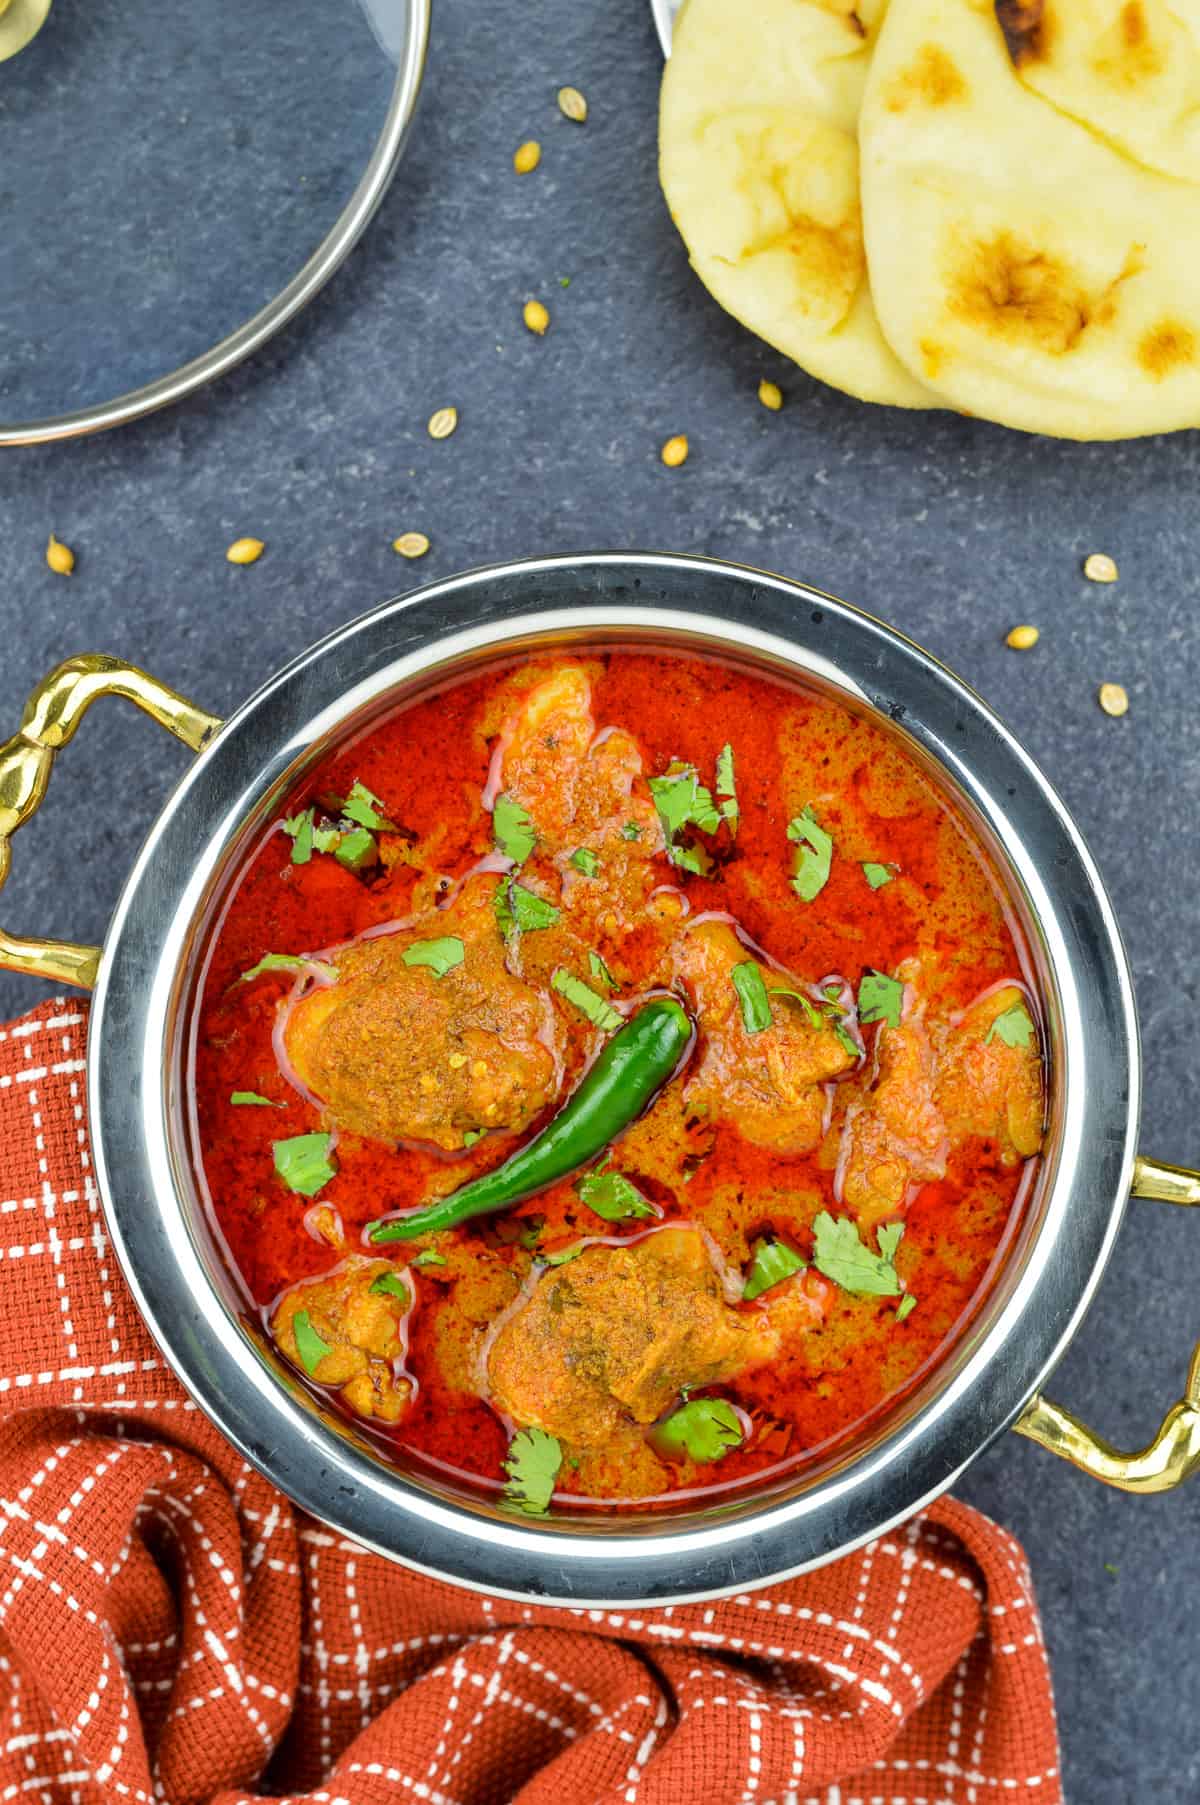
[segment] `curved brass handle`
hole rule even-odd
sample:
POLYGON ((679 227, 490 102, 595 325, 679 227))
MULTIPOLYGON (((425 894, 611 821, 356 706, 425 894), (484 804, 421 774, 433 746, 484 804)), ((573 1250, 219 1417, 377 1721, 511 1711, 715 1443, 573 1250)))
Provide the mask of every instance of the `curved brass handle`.
MULTIPOLYGON (((60 665, 35 689, 26 705, 18 733, 0 748, 0 888, 7 878, 11 862, 10 836, 34 815, 45 794, 56 754, 72 737, 82 717, 97 698, 112 695, 131 700, 194 751, 202 750, 222 722, 136 667, 104 654, 83 654, 60 665)), ((0 931, 0 967, 89 989, 96 982, 101 948, 66 942, 17 939, 0 931)))
MULTIPOLYGON (((1184 1397, 1170 1408, 1154 1437, 1144 1449, 1128 1454, 1118 1451, 1069 1412, 1037 1394, 1026 1407, 1014 1426, 1015 1430, 1109 1485, 1131 1492, 1154 1493, 1171 1490, 1200 1469, 1200 1341, 1192 1355, 1184 1397)), ((1189 1206, 1200 1206, 1200 1173, 1140 1157, 1135 1161, 1132 1195, 1189 1206)))

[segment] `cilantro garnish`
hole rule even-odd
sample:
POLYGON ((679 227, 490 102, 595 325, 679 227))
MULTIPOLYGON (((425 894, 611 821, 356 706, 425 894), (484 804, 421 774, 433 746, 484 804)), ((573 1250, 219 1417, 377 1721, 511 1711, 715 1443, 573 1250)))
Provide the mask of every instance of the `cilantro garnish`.
POLYGON ((546 1515, 552 1499, 555 1482, 563 1461, 562 1449, 557 1439, 537 1427, 519 1429, 510 1443, 503 1465, 508 1478, 503 1497, 504 1503, 528 1515, 546 1515))
POLYGON ((751 1266, 745 1280, 742 1296, 744 1301, 752 1301, 762 1293, 806 1268, 806 1261, 786 1243, 774 1240, 760 1239, 753 1244, 751 1266))
POLYGON ((332 1351, 330 1346, 312 1326, 310 1315, 306 1309, 295 1313, 292 1319, 292 1326, 298 1354, 305 1371, 313 1377, 322 1360, 332 1351))
POLYGON ((327 963, 296 955, 267 953, 256 964, 241 975, 240 982, 248 982, 265 973, 285 970, 290 971, 308 970, 314 975, 335 979, 337 975, 336 968, 327 963))
POLYGON ((595 1026, 604 1032, 612 1032, 623 1024, 624 1017, 606 1000, 599 996, 582 980, 560 967, 553 972, 551 980, 552 986, 558 992, 595 1026))
POLYGON ((904 1295, 897 1309, 895 1316, 895 1321, 900 1324, 908 1317, 916 1306, 917 1302, 916 1296, 910 1292, 904 1295))
POLYGON ((584 875, 589 878, 594 878, 599 870, 599 860, 594 852, 586 848, 580 848, 571 854, 569 862, 584 875))
POLYGON ((630 820, 625 823, 621 830, 622 836, 627 841, 637 841, 641 836, 641 826, 635 821, 630 820))
POLYGON ((874 1253, 862 1242, 856 1224, 847 1217, 835 1218, 827 1212, 821 1212, 813 1223, 814 1245, 813 1263, 822 1274, 843 1288, 858 1295, 897 1296, 902 1292, 893 1257, 904 1231, 902 1224, 883 1225, 878 1232, 879 1253, 874 1253))
POLYGON ((585 1243, 577 1242, 562 1250, 552 1253, 539 1253, 537 1257, 541 1263, 549 1267, 556 1267, 569 1262, 578 1257, 585 1250, 585 1243))
POLYGON ((867 882, 872 890, 877 890, 890 883, 897 873, 895 867, 885 864, 869 861, 864 861, 861 867, 867 882))
POLYGON ((378 846, 373 834, 364 827, 357 827, 351 832, 338 834, 337 842, 333 849, 335 858, 347 869, 356 872, 376 862, 378 855, 378 846))
POLYGON ((230 1100, 231 1105, 253 1105, 271 1107, 282 1107, 270 1099, 256 1092, 247 1090, 239 1090, 231 1093, 230 1100))
POLYGON ((493 835, 498 851, 518 865, 523 864, 532 853, 536 840, 536 835, 529 815, 514 799, 503 793, 496 797, 493 812, 493 835))
POLYGON ((594 951, 589 951, 588 958, 590 972, 593 978, 607 987, 610 991, 614 992, 621 988, 601 955, 594 951))
POLYGON ((700 784, 697 772, 692 765, 675 764, 663 776, 649 779, 649 785, 664 833, 668 858, 681 868, 704 876, 711 866, 707 853, 700 847, 685 847, 676 843, 678 834, 691 824, 708 833, 716 833, 721 817, 707 788, 700 784))
POLYGON ((336 1174, 337 1168, 329 1156, 331 1135, 319 1132, 304 1134, 272 1143, 275 1170, 290 1190, 306 1196, 315 1196, 336 1174))
POLYGON ((414 942, 403 951, 402 960, 408 967, 429 967, 435 979, 440 979, 450 971, 463 963, 465 955, 464 943, 454 935, 429 940, 414 942))
POLYGON ((314 810, 310 808, 298 815, 284 820, 283 829, 292 839, 291 863, 296 864, 304 864, 310 861, 313 849, 313 834, 314 810))
POLYGON ((860 982, 858 997, 859 1020, 865 1024, 881 1021, 894 1028, 899 1026, 903 1007, 904 985, 898 980, 873 970, 865 973, 860 982))
POLYGON ((985 1037, 985 1045, 995 1037, 1010 1047, 1023 1047, 1032 1044, 1034 1033, 1034 1024, 1030 1015, 1023 1003, 1017 1003, 997 1017, 985 1037))
POLYGON ((588 1173, 578 1182, 576 1189, 581 1201, 606 1221, 613 1222, 634 1218, 651 1218, 659 1213, 630 1180, 610 1168, 602 1168, 588 1173))
POLYGON ((830 875, 833 845, 832 837, 817 823, 811 805, 806 805, 801 814, 791 820, 787 830, 788 839, 798 844, 795 869, 791 882, 793 890, 806 902, 812 902, 824 887, 830 875))
POLYGON ((757 1033, 770 1027, 773 1022, 767 990, 761 970, 753 961, 747 960, 734 966, 730 972, 731 980, 738 995, 743 1023, 748 1033, 757 1033))
POLYGON ((770 995, 783 997, 799 1002, 811 1027, 818 1028, 822 1025, 822 1017, 810 997, 795 988, 773 985, 770 989, 770 995))
POLYGON ((526 932, 551 927, 559 921, 561 913, 559 908, 530 889, 510 879, 496 890, 493 901, 494 912, 502 933, 506 939, 514 931, 526 932))
POLYGON ((445 1266, 447 1262, 446 1257, 432 1248, 427 1248, 418 1253, 409 1263, 415 1269, 439 1266, 445 1266))
POLYGON ((736 792, 734 757, 731 744, 726 743, 717 757, 715 787, 719 812, 728 825, 732 835, 736 836, 740 815, 736 792))
POLYGON ((480 1128, 468 1129, 463 1132, 463 1140, 464 1148, 469 1148, 478 1142, 485 1134, 487 1130, 480 1128))
POLYGON ((395 831, 394 824, 381 813, 383 804, 365 785, 356 780, 340 811, 343 817, 365 828, 378 831, 395 831))
POLYGON ((378 1274, 369 1287, 370 1293, 390 1295, 400 1301, 407 1307, 409 1300, 408 1290, 400 1276, 391 1270, 378 1274))
POLYGON ((733 1406, 724 1399, 701 1398, 687 1400, 653 1431, 653 1438, 662 1452, 679 1456, 686 1455, 698 1462, 709 1463, 720 1460, 732 1449, 740 1446, 744 1438, 741 1422, 733 1406))

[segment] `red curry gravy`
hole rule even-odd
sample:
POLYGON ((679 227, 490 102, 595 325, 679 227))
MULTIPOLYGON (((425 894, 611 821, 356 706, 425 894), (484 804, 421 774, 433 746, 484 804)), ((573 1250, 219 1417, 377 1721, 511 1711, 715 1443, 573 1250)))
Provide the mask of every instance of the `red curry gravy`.
MULTIPOLYGON (((194 1134, 213 1217, 250 1300, 269 1329, 288 1291, 366 1252, 391 1259, 404 1277, 388 1359, 406 1377, 400 1414, 368 1425, 395 1456, 499 1487, 517 1420, 488 1397, 488 1344, 540 1281, 568 1284, 573 1267, 542 1262, 579 1244, 634 1245, 681 1222, 699 1229, 727 1311, 773 1324, 785 1293, 794 1294, 770 1357, 676 1395, 722 1398, 734 1405, 741 1439, 715 1460, 662 1457, 651 1425, 618 1411, 619 1429, 604 1447, 563 1442, 557 1497, 615 1502, 717 1487, 810 1460, 864 1428, 915 1381, 964 1320, 988 1278, 1037 1159, 1043 1074, 1035 1025, 1018 1072, 993 1003, 1036 1025, 1038 1008, 998 873, 970 825, 892 733, 816 690, 676 653, 613 650, 568 661, 587 678, 594 744, 619 727, 641 758, 631 786, 643 821, 654 816, 645 780, 686 763, 710 789, 721 749, 732 748, 738 815, 736 831, 687 829, 679 843, 702 847, 706 873, 679 868, 661 842, 639 892, 658 913, 652 930, 625 907, 588 914, 585 938, 617 984, 616 1005, 664 983, 664 945, 711 917, 780 986, 801 982, 854 1044, 845 1069, 821 1083, 815 1144, 785 1153, 716 1110, 687 1101, 711 1025, 696 1000, 698 1043, 691 1060, 612 1150, 614 1163, 656 1212, 656 1220, 600 1221, 570 1178, 510 1209, 414 1245, 366 1249, 367 1223, 416 1206, 495 1166, 560 1108, 604 1036, 544 982, 552 951, 530 961, 536 931, 506 953, 552 1018, 560 1069, 552 1098, 517 1132, 495 1129, 449 1148, 418 1139, 394 1143, 339 1128, 327 1105, 299 1082, 279 1027, 312 977, 285 968, 239 982, 267 953, 315 955, 334 964, 348 942, 445 905, 468 879, 498 883, 508 868, 495 851, 489 803, 504 780, 502 736, 566 658, 494 667, 405 706, 338 750, 307 778, 247 859, 214 933, 198 1003, 194 1049, 194 1134), (822 1213, 849 1220, 873 1254, 886 1224, 904 1226, 893 1256, 897 1294, 860 1295, 813 1264, 814 1224, 822 1213), (318 824, 359 783, 397 831, 378 831, 370 862, 354 871, 326 851, 293 863, 295 819, 314 805, 318 824), (314 1197, 295 1193, 275 1169, 274 1144, 331 1128, 334 1174, 314 1197), (806 807, 832 842, 827 878, 809 901, 793 887, 804 843, 787 835, 806 807), (748 1304, 736 1301, 762 1239, 781 1238, 807 1265, 748 1304), (892 975, 903 990, 904 1021, 861 1022, 854 1006, 869 973, 892 975), (846 1201, 847 1149, 853 1133, 866 1184, 856 1208, 846 1201), (253 1092, 274 1106, 230 1101, 253 1092)), ((535 851, 520 878, 550 900, 581 878, 535 851)), ((279 1342, 307 1383, 345 1409, 348 1397, 301 1364, 294 1340, 279 1342)), ((553 780, 554 734, 546 734, 541 781, 553 780)), ((433 988, 440 980, 426 968, 403 980, 433 988)), ((736 994, 727 1035, 742 1035, 736 994)), ((581 939, 576 970, 592 982, 581 939)))

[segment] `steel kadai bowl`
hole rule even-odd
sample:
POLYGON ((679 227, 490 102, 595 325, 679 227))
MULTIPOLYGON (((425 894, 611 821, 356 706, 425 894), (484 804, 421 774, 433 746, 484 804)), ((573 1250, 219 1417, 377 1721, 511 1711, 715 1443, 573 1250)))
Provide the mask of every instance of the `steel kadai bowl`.
POLYGON ((112 1238, 145 1317, 187 1390, 247 1457, 306 1511, 380 1553, 442 1578, 523 1598, 592 1604, 706 1597, 800 1572, 855 1548, 929 1501, 1010 1426, 1104 1480, 1134 1491, 1167 1490, 1200 1465, 1200 1348, 1193 1357, 1187 1390, 1144 1451, 1120 1454, 1040 1391, 1082 1318, 1110 1253, 1130 1193, 1200 1203, 1198 1176, 1136 1157, 1141 1064, 1130 975, 1108 898, 1082 839, 1055 793, 1003 725, 960 680, 899 634, 842 602, 777 577, 693 557, 606 555, 523 562, 477 571, 387 603, 307 650, 223 723, 135 668, 94 654, 64 663, 31 698, 20 733, 0 752, 0 881, 8 871, 10 837, 41 801, 54 757, 97 696, 128 697, 196 751, 196 763, 168 801, 131 872, 102 949, 0 938, 0 964, 95 989, 89 1049, 89 1102, 97 1172, 112 1238), (283 1368, 245 1308, 198 1201, 185 1139, 187 1007, 207 927, 248 846, 290 787, 337 741, 403 699, 501 656, 569 646, 648 643, 694 651, 814 684, 888 723, 969 814, 1003 870, 1024 926, 1045 1005, 1051 1090, 1046 1152, 1002 1266, 972 1318, 930 1373, 855 1444, 716 1503, 528 1520, 420 1472, 397 1470, 283 1368))

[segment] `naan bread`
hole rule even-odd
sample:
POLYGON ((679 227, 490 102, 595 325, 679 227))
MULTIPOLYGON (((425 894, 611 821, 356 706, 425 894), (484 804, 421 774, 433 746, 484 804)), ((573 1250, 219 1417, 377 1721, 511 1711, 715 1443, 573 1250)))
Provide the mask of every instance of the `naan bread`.
POLYGON ((856 127, 873 34, 885 0, 865 0, 858 16, 846 0, 688 0, 677 23, 662 90, 659 171, 669 207, 700 278, 723 308, 814 375, 863 399, 910 407, 942 405, 896 358, 879 331, 866 272, 859 205, 856 127))
POLYGON ((955 406, 1025 430, 1080 439, 1132 436, 1200 425, 1200 135, 1195 112, 1200 76, 1195 25, 1199 0, 1077 0, 1052 0, 1045 10, 1004 0, 1004 30, 986 0, 895 0, 875 46, 859 123, 863 219, 872 286, 882 330, 902 362, 955 406))

